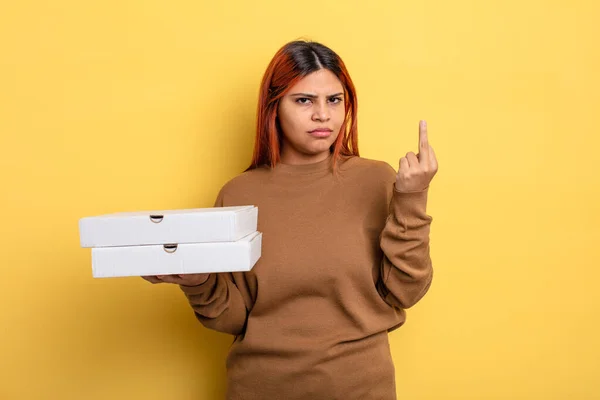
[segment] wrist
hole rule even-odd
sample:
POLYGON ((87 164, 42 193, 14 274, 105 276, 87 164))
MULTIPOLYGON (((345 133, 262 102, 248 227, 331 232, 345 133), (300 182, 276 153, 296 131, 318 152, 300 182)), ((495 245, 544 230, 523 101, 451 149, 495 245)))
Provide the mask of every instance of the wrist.
POLYGON ((205 279, 204 279, 199 282, 182 283, 179 285, 185 287, 189 288, 196 287, 202 285, 208 281, 210 277, 210 274, 206 274, 206 275, 205 279))

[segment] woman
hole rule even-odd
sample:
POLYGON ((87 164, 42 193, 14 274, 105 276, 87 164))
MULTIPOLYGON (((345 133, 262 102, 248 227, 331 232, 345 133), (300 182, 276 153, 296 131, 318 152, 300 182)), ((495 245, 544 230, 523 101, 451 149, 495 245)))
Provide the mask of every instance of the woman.
POLYGON ((394 369, 388 342, 388 332, 405 323, 405 311, 423 297, 432 281, 432 267, 429 252, 429 233, 431 218, 426 213, 428 185, 438 169, 435 155, 428 143, 425 122, 420 123, 419 155, 410 152, 401 158, 398 174, 387 163, 360 158, 357 146, 357 102, 355 89, 342 60, 330 49, 318 43, 294 41, 281 48, 270 63, 263 78, 259 96, 256 141, 252 163, 248 170, 226 183, 219 193, 215 206, 256 205, 259 209, 258 229, 263 233, 262 257, 251 272, 241 273, 201 274, 144 277, 154 283, 168 282, 180 285, 200 322, 206 327, 234 335, 235 339, 227 358, 228 399, 395 399, 394 369))

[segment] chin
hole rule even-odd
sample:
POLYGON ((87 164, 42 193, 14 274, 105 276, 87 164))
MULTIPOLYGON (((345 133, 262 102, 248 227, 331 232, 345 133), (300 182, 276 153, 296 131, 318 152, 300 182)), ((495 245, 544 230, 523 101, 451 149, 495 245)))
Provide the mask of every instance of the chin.
POLYGON ((327 141, 324 140, 316 143, 312 143, 311 146, 308 146, 308 153, 315 154, 319 154, 326 151, 329 151, 334 144, 336 142, 334 141, 327 140, 327 141))
POLYGON ((324 153, 330 153, 330 146, 329 146, 317 149, 313 149, 305 151, 305 154, 312 156, 316 156, 320 155, 324 153))

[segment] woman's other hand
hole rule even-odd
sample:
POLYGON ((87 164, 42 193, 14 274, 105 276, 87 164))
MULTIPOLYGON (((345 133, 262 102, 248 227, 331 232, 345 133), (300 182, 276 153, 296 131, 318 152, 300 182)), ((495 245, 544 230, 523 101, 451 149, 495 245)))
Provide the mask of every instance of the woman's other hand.
POLYGON ((161 283, 169 283, 176 284, 184 286, 196 286, 206 282, 208 280, 210 273, 199 273, 197 274, 182 274, 164 275, 142 276, 143 279, 149 282, 154 284, 161 283))

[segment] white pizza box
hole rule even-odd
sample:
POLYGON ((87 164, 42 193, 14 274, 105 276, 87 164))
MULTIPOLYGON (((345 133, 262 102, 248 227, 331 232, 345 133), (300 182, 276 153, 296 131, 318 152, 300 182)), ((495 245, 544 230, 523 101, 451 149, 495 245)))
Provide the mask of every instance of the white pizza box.
POLYGON ((200 208, 192 209, 125 212, 82 218, 79 221, 80 243, 83 248, 146 245, 161 245, 167 243, 178 243, 230 242, 238 240, 256 231, 257 225, 258 208, 252 205, 242 206, 200 208))
POLYGON ((231 242, 198 243, 110 247, 92 248, 92 273, 94 278, 178 274, 201 273, 233 272, 250 271, 261 256, 262 232, 255 232, 239 240, 231 242))

